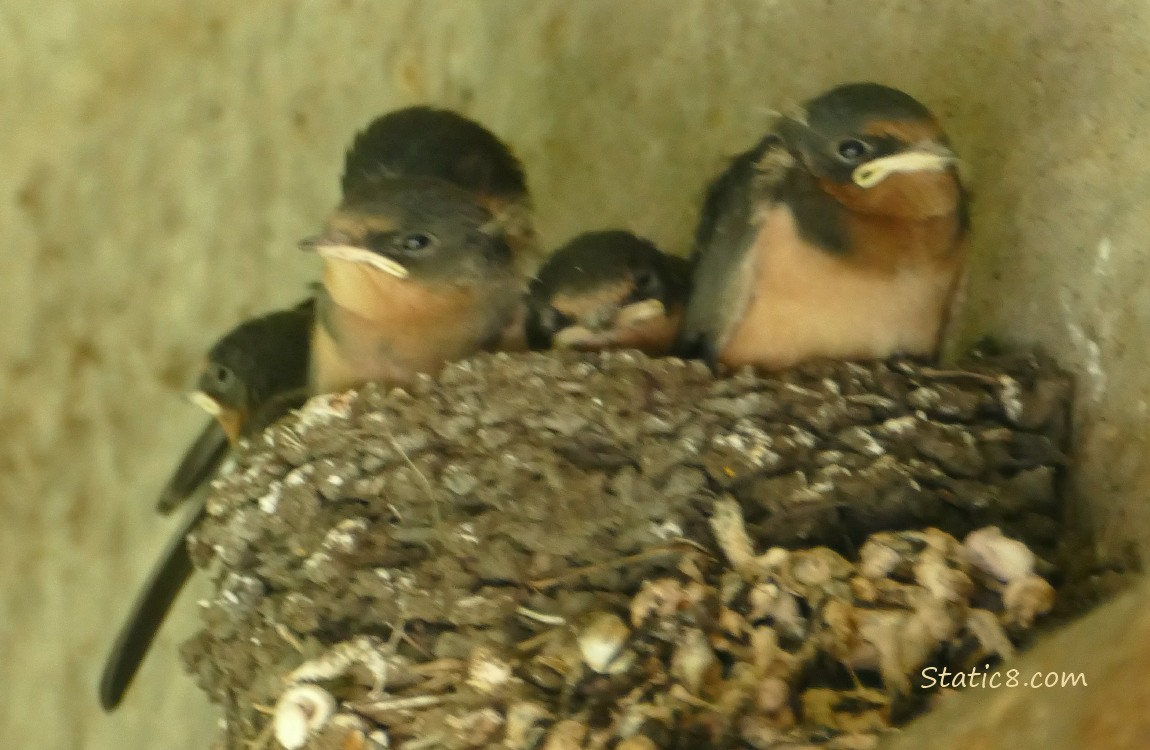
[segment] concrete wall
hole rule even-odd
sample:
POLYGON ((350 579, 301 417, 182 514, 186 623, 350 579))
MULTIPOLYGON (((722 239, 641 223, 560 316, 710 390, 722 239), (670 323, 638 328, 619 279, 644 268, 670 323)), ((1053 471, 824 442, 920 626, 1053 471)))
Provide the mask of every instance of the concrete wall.
POLYGON ((376 1, 84 0, 50 3, 8 0, 0 8, 0 263, 0 383, 0 675, 0 744, 6 747, 204 747, 214 715, 176 666, 175 647, 194 626, 195 606, 189 596, 121 711, 106 718, 95 707, 95 684, 102 657, 140 578, 171 528, 150 515, 152 496, 200 418, 178 395, 205 346, 239 317, 293 300, 316 267, 293 244, 314 229, 335 200, 341 151, 355 130, 383 110, 423 100, 460 108, 514 142, 529 167, 544 238, 554 244, 583 229, 622 224, 684 251, 701 185, 728 154, 750 142, 770 119, 768 109, 847 79, 874 79, 907 88, 939 111, 974 170, 976 262, 966 332, 1043 342, 1081 373, 1084 522, 1097 530, 1104 554, 1149 538, 1142 495, 1150 480, 1144 437, 1150 416, 1146 358, 1150 295, 1145 293, 1150 240, 1150 103, 1145 46, 1150 30, 1150 6, 1139 2, 796 0, 586 0, 376 1))

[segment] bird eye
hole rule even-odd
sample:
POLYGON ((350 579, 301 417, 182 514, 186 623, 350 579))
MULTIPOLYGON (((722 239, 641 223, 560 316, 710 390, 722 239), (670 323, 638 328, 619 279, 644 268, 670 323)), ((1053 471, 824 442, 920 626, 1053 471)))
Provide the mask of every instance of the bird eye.
POLYGON ((226 388, 231 385, 235 377, 233 371, 229 368, 223 365, 215 364, 211 368, 211 377, 218 386, 226 388))
POLYGON ((436 241, 433 235, 421 232, 412 232, 400 236, 396 242, 398 249, 405 253, 414 254, 424 251, 432 247, 436 241))
POLYGON ((632 277, 634 286, 632 297, 639 301, 650 299, 658 299, 662 297, 663 293, 663 286, 659 277, 652 269, 643 269, 634 272, 632 277))
POLYGON ((553 334, 571 325, 575 322, 574 318, 563 313, 554 307, 549 305, 540 312, 539 321, 542 328, 553 334))
POLYGON ((839 142, 836 147, 836 151, 839 157, 848 162, 856 162, 870 154, 872 150, 870 146, 865 142, 861 140, 853 138, 849 138, 839 142))

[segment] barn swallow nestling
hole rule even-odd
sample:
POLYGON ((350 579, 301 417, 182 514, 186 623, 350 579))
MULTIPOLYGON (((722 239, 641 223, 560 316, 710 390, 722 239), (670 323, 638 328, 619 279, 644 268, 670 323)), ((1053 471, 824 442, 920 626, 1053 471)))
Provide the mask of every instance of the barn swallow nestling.
POLYGON ((782 116, 754 148, 736 157, 708 189, 695 239, 693 288, 679 345, 683 353, 734 367, 751 364, 765 369, 781 369, 810 358, 885 358, 895 354, 934 357, 965 272, 965 238, 968 226, 967 195, 957 173, 957 160, 938 121, 924 105, 898 90, 870 82, 841 85, 807 103, 798 114, 782 116))
POLYGON ((323 288, 318 295, 310 377, 312 394, 345 390, 372 380, 402 386, 419 373, 433 374, 447 363, 495 346, 515 315, 523 287, 500 221, 470 193, 437 178, 377 178, 358 185, 348 193, 321 235, 303 241, 300 247, 317 252, 324 261, 323 288))
POLYGON ((344 196, 357 192, 381 177, 434 177, 447 181, 471 194, 500 221, 521 276, 528 279, 542 260, 532 218, 532 209, 524 170, 509 146, 482 125, 454 111, 423 106, 413 106, 381 115, 356 136, 346 155, 341 187, 344 196))
POLYGON ((662 356, 670 351, 680 327, 689 286, 689 265, 686 260, 663 253, 651 242, 625 230, 591 232, 580 235, 555 252, 544 265, 529 286, 527 298, 526 333, 528 344, 534 349, 567 348, 590 350, 633 348, 652 356, 662 356))
MULTIPOLYGON (((186 499, 196 496, 213 476, 234 442, 256 434, 306 399, 307 372, 314 303, 310 298, 296 307, 250 320, 236 327, 211 348, 192 398, 214 416, 185 456, 161 498, 159 509, 166 513, 186 499)), ((163 553, 137 598, 107 658, 99 687, 99 698, 104 709, 109 712, 119 704, 139 668, 170 607, 194 570, 184 539, 200 520, 204 511, 202 496, 198 507, 190 513, 163 553)))
POLYGON ((209 351, 189 399, 213 417, 189 449, 161 494, 157 509, 166 514, 192 495, 211 478, 233 444, 243 435, 257 433, 306 397, 310 331, 313 323, 315 302, 310 298, 292 308, 275 312, 243 322, 219 340, 209 351))

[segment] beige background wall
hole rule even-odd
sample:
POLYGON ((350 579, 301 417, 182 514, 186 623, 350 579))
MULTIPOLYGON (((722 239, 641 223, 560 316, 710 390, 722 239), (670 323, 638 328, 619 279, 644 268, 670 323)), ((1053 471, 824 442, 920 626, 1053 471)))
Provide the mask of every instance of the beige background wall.
POLYGON ((1150 224, 1150 81, 1147 77, 1150 6, 1140 2, 793 0, 677 0, 295 1, 6 0, 0 8, 0 329, 0 671, 0 747, 203 747, 214 716, 176 664, 175 647, 194 625, 195 606, 188 596, 125 706, 111 718, 98 714, 94 691, 100 661, 141 576, 171 528, 152 516, 148 504, 200 417, 178 396, 205 345, 240 317, 294 300, 315 266, 293 243, 313 230, 335 200, 341 150, 355 130, 381 111, 421 100, 461 108, 512 141, 529 167, 544 239, 556 244, 581 229, 623 224, 684 251, 702 182, 769 122, 768 109, 847 79, 874 79, 905 87, 939 110, 978 181, 975 265, 966 331, 1044 342, 1082 373, 1084 484, 1105 551, 1130 538, 1148 540, 1143 491, 1150 483, 1144 436, 1150 417, 1146 377, 1150 224))

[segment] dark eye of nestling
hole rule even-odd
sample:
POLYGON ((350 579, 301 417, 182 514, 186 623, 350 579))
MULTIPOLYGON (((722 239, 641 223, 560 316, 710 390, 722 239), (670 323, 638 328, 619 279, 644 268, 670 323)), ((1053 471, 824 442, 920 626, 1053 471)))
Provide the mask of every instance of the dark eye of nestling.
POLYGON ((636 301, 661 298, 663 294, 663 286, 657 273, 650 269, 644 269, 633 272, 633 281, 634 287, 631 297, 636 301))
POLYGON ((541 327, 553 334, 571 325, 575 322, 573 318, 565 314, 551 306, 548 306, 540 312, 540 321, 541 327))
POLYGON ((212 378, 219 387, 224 388, 229 387, 232 383, 234 379, 234 374, 231 369, 223 365, 217 364, 213 364, 211 371, 212 378))
POLYGON ((417 253, 433 246, 435 242, 435 238, 430 234, 422 232, 411 232, 398 237, 396 241, 396 245, 401 252, 410 253, 417 253))
POLYGON ((865 142, 861 140, 853 138, 848 138, 839 142, 836 147, 836 151, 840 158, 849 162, 856 162, 865 157, 871 153, 871 147, 865 142))

